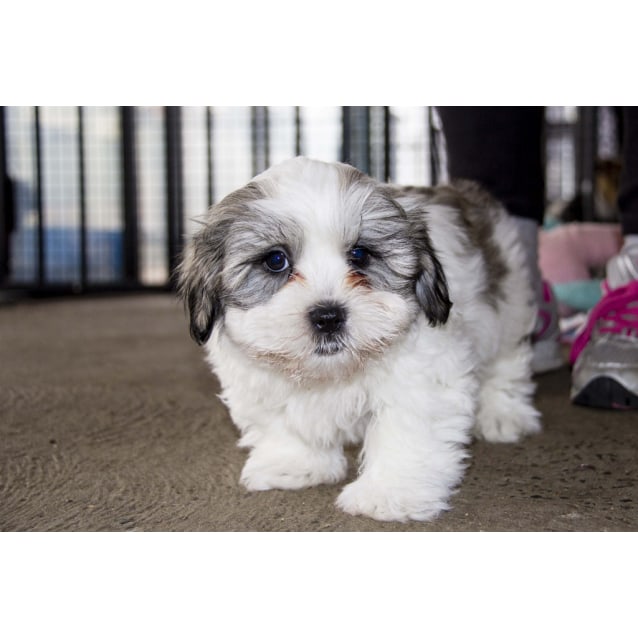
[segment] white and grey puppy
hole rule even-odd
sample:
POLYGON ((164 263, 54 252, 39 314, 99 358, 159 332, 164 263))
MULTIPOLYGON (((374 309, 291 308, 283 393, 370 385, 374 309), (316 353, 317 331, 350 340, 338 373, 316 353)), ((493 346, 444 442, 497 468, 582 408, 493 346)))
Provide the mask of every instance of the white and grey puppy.
POLYGON ((531 348, 528 337, 534 325, 535 309, 516 230, 503 208, 475 185, 467 182, 433 188, 405 188, 381 184, 348 165, 297 158, 271 168, 215 206, 189 245, 179 272, 180 291, 188 306, 192 337, 205 348, 223 389, 221 396, 241 434, 239 445, 251 450, 240 478, 247 490, 294 489, 344 480, 348 468, 343 446, 362 443, 358 478, 344 488, 336 502, 342 510, 383 520, 430 520, 448 507, 450 496, 462 478, 472 433, 491 441, 511 442, 540 429, 539 416, 531 402, 534 386, 530 379, 531 348))

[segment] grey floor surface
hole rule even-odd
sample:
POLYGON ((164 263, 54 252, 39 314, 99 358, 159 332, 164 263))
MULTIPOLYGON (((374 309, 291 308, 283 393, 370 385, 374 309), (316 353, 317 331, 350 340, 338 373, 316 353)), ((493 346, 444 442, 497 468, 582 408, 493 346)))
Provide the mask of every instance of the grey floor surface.
POLYGON ((202 352, 190 340, 183 309, 170 294, 142 295, 0 304, 0 531, 125 531, 638 531, 638 412, 607 412, 569 405, 569 372, 567 368, 538 378, 537 405, 543 415, 544 433, 515 445, 472 444, 472 463, 452 504, 454 508, 432 523, 382 523, 341 513, 333 506, 340 486, 325 486, 294 492, 248 493, 237 484, 245 453, 236 447, 237 434, 224 408, 216 398, 217 383, 203 362, 202 352))

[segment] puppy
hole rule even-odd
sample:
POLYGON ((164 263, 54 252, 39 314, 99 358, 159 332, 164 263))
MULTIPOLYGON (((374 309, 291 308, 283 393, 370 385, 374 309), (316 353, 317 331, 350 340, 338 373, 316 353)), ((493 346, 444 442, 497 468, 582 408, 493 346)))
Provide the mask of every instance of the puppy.
POLYGON ((179 288, 190 315, 190 334, 207 349, 208 361, 221 381, 221 396, 241 434, 239 445, 250 451, 240 481, 248 490, 293 489, 342 481, 347 472, 345 445, 361 444, 359 476, 341 492, 336 505, 346 512, 386 521, 430 520, 449 507, 449 499, 462 477, 472 434, 494 442, 511 442, 540 429, 539 415, 532 405, 530 334, 535 322, 535 308, 515 227, 501 206, 471 182, 429 188, 406 188, 381 184, 348 165, 296 158, 266 171, 216 205, 190 243, 178 272, 179 288))

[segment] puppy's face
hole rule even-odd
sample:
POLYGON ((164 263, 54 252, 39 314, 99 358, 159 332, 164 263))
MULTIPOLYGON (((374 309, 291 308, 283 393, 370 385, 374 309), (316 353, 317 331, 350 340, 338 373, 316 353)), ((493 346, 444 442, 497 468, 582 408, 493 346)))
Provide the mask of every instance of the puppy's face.
POLYGON ((266 171, 245 187, 233 193, 212 209, 210 217, 194 239, 179 270, 180 288, 190 311, 192 336, 201 344, 207 340, 216 322, 237 346, 251 357, 271 364, 294 378, 315 380, 347 376, 360 367, 369 357, 382 353, 414 320, 418 312, 424 311, 432 326, 446 321, 450 306, 444 276, 430 243, 423 220, 411 220, 383 187, 350 166, 297 158, 266 171))

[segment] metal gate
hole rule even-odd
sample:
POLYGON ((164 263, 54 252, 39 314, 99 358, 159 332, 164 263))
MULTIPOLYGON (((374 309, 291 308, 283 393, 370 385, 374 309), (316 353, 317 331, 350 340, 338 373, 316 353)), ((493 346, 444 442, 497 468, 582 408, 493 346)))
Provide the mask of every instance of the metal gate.
MULTIPOLYGON (((39 293, 79 293, 89 291, 159 289, 170 287, 170 275, 196 219, 222 197, 274 163, 299 154, 351 163, 379 180, 428 185, 445 176, 445 152, 435 110, 429 107, 354 106, 346 107, 158 107, 146 106, 34 107, 0 106, 0 216, 0 288, 39 293)), ((574 126, 567 110, 556 111, 548 139, 549 188, 564 198, 576 189, 574 126)))

